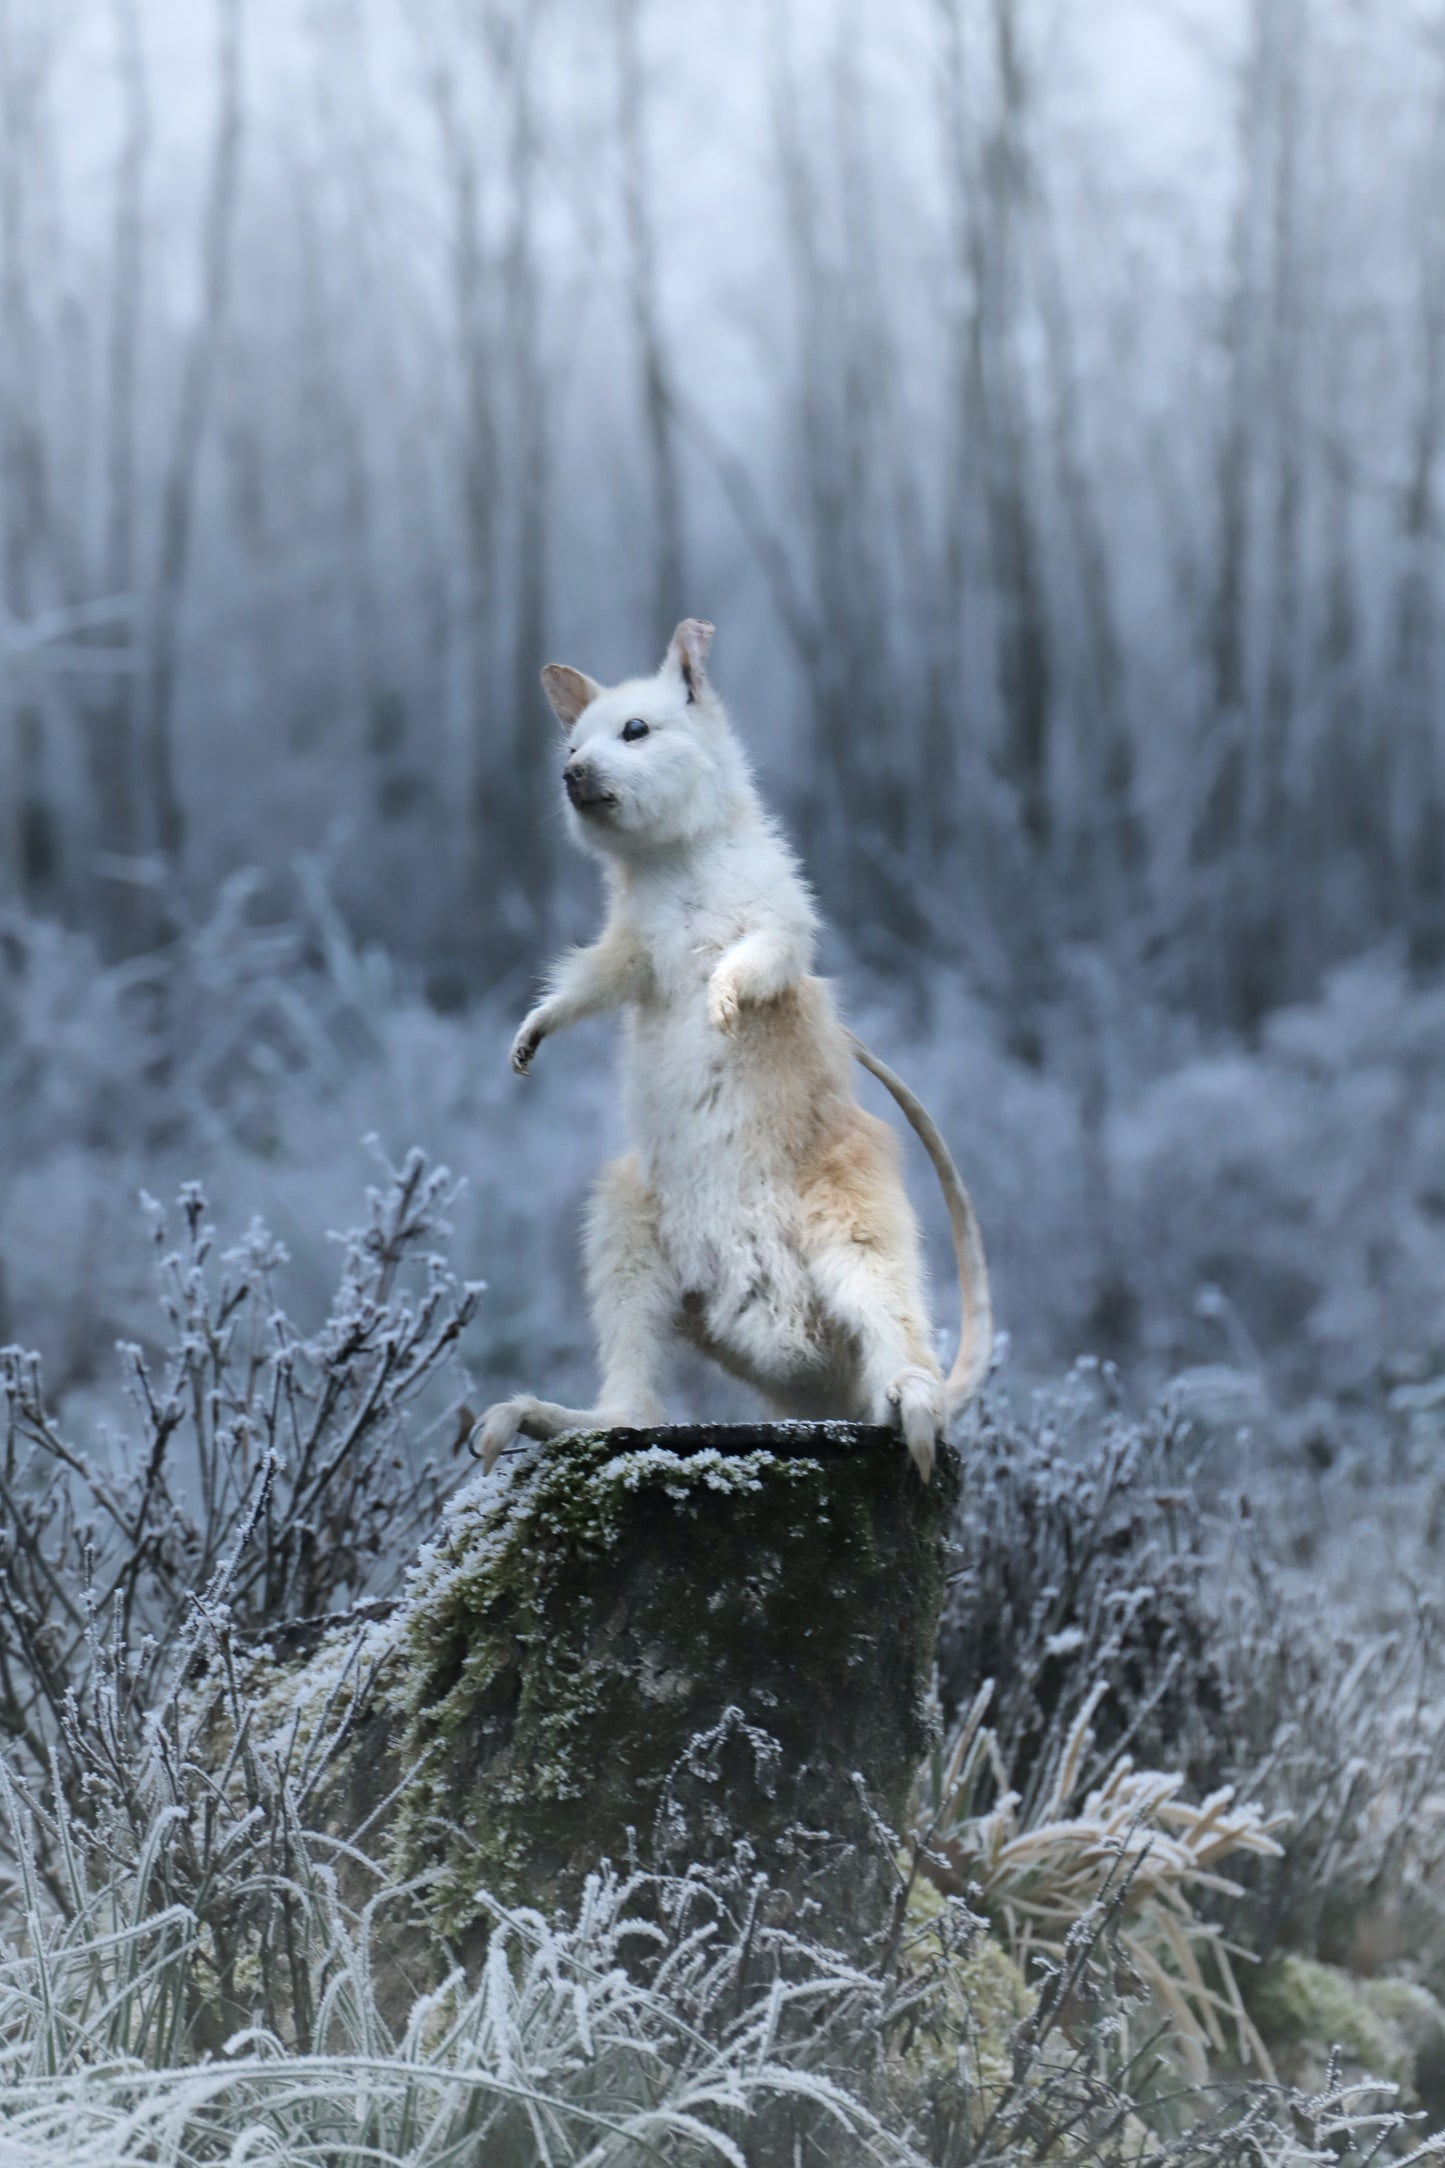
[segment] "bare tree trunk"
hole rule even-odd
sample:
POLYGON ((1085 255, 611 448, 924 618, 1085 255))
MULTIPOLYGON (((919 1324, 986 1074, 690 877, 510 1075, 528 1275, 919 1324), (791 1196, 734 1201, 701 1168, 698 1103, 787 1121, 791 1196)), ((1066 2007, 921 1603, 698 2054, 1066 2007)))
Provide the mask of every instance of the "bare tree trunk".
MULTIPOLYGON (((988 433, 981 408, 980 325, 974 230, 981 165, 977 128, 969 108, 969 73, 962 0, 937 0, 940 41, 936 86, 944 164, 947 247, 945 400, 940 550, 936 573, 938 636, 927 698, 926 759, 946 758, 942 772, 966 773, 973 801, 983 798, 979 719, 968 712, 964 691, 970 680, 967 620, 971 582, 971 557, 985 539, 976 533, 976 507, 988 503, 984 470, 988 433)), ((993 822, 984 815, 965 838, 983 893, 993 893, 999 876, 991 862, 996 843, 993 822)), ((933 847, 940 860, 960 840, 956 815, 940 796, 935 806, 933 847)))
POLYGON ((540 932, 547 921, 553 868, 541 840, 548 834, 544 817, 551 804, 550 739, 539 712, 538 673, 545 656, 548 609, 550 457, 535 224, 540 154, 535 75, 537 48, 545 0, 515 0, 515 12, 506 23, 494 16, 494 40, 512 120, 508 149, 510 224, 501 270, 515 458, 515 616, 511 694, 512 745, 509 762, 516 819, 498 834, 502 860, 514 884, 514 901, 540 932))
MULTIPOLYGON (((348 342, 340 296, 332 289, 330 251, 315 212, 321 192, 318 165, 300 153, 293 160, 296 243, 303 285, 297 370, 307 441, 314 446, 317 464, 338 487, 337 520, 326 551, 341 602, 337 620, 345 626, 345 655, 339 660, 337 690, 358 729, 346 745, 347 758, 379 762, 372 793, 383 819, 395 810, 388 799, 388 765, 402 754, 406 733, 404 704, 390 698, 385 687, 382 651, 387 612, 373 569, 373 507, 363 421, 353 398, 346 365, 348 342)), ((238 528, 247 546, 261 558, 267 546, 261 449, 250 413, 243 409, 226 427, 228 458, 234 478, 238 528)))
POLYGON ((1303 286, 1299 162, 1305 22, 1299 0, 1275 0, 1272 25, 1275 143, 1273 165, 1270 403, 1275 440, 1274 510, 1271 555, 1272 582, 1270 640, 1264 704, 1264 738, 1258 795, 1275 863, 1284 863, 1282 825, 1288 821, 1289 773, 1294 735, 1301 571, 1301 521, 1304 485, 1302 433, 1304 388, 1301 382, 1303 286))
POLYGON ((899 640, 899 567, 916 548, 899 530, 913 513, 909 482, 900 470, 896 383, 875 219, 876 172, 862 91, 859 26, 847 17, 836 27, 825 120, 810 111, 786 35, 777 38, 774 84, 775 141, 796 320, 797 355, 789 485, 797 499, 813 597, 800 624, 813 729, 808 808, 815 832, 814 857, 824 887, 842 875, 851 919, 882 959, 898 945, 937 940, 936 924, 908 853, 916 827, 911 803, 926 709, 927 669, 918 638, 899 640))
POLYGON ((984 472, 999 625, 997 674, 1004 721, 1003 769, 1018 793, 1022 831, 1036 851, 1045 850, 1051 838, 1052 658, 1030 456, 1027 399, 1019 352, 1026 226, 1031 194, 1027 123, 1028 89, 1021 48, 1017 0, 989 0, 995 105, 968 224, 971 265, 977 299, 973 317, 974 404, 985 435, 984 472))
MULTIPOLYGON (((850 542, 848 569, 850 613, 861 654, 851 674, 866 698, 865 714, 882 726, 846 734, 858 744, 850 818, 850 849, 867 833, 877 855, 874 873, 894 911, 908 914, 909 899, 900 874, 907 866, 926 712, 922 696, 928 683, 923 597, 899 586, 899 567, 918 560, 909 540, 921 515, 910 477, 911 444, 898 407, 899 368, 892 331, 894 320, 879 229, 878 158, 865 99, 862 20, 853 0, 843 18, 835 48, 833 107, 840 203, 843 276, 839 282, 840 315, 844 324, 841 430, 849 470, 850 542)), ((947 794, 947 769, 931 778, 932 786, 947 794)))
POLYGON ((1445 846, 1441 840, 1442 798, 1435 694, 1439 617, 1436 552, 1439 537, 1437 473, 1445 430, 1445 240, 1439 208, 1445 181, 1445 53, 1442 49, 1439 84, 1426 169, 1421 179, 1422 206, 1418 314, 1418 385, 1409 443, 1408 478, 1401 509, 1398 576, 1393 612, 1392 719, 1387 842, 1394 918, 1408 925, 1415 945, 1426 951, 1441 940, 1441 907, 1445 900, 1445 846))
MULTIPOLYGON (((151 145, 150 104, 138 0, 112 0, 124 123, 114 182, 111 283, 106 363, 106 496, 102 580, 107 597, 128 597, 130 606, 101 637, 103 645, 130 644, 136 617, 136 405, 145 262, 145 184, 151 145)), ((132 670, 123 666, 81 701, 97 841, 105 855, 133 859, 140 848, 135 766, 136 681, 132 670)), ((96 902, 96 922, 121 952, 144 939, 142 894, 132 882, 106 879, 96 902)))
POLYGON ((216 0, 216 113, 202 239, 201 264, 202 302, 185 358, 162 503, 159 556, 155 583, 149 699, 144 732, 144 764, 156 839, 167 861, 178 868, 184 853, 185 821, 177 782, 173 728, 180 627, 190 560, 199 463, 224 330, 230 282, 234 223, 243 146, 242 51, 243 0, 216 0))
POLYGON ((1239 840, 1248 787, 1246 640, 1246 601, 1251 554, 1250 488, 1255 456, 1256 371, 1255 356, 1256 237, 1264 191, 1265 80, 1270 52, 1270 22, 1275 0, 1252 0, 1250 47, 1239 92, 1235 202, 1231 220, 1223 344, 1227 376, 1215 471, 1216 527, 1215 566, 1208 620, 1207 654, 1211 699, 1203 721, 1205 782, 1191 852, 1198 865, 1215 870, 1222 854, 1239 840))
POLYGON ((1053 458, 1077 575, 1085 641, 1076 692, 1084 733, 1080 764, 1090 813, 1079 866, 1082 879, 1097 890, 1098 923, 1118 929, 1136 906, 1146 844, 1135 800, 1135 764, 1127 704, 1128 688, 1115 606, 1112 568, 1092 481, 1084 458, 1075 345, 1067 292, 1046 202, 1040 191, 1034 232, 1041 317, 1051 386, 1053 458))
MULTIPOLYGON (((468 883, 477 906, 490 903, 494 874, 490 856, 496 832, 510 819, 510 810, 498 800, 494 733, 497 686, 497 589, 503 484, 498 379, 498 341, 489 262, 484 241, 475 143, 478 131, 462 111, 458 90, 459 52, 435 45, 428 59, 427 85, 441 153, 450 214, 448 237, 452 306, 460 367, 461 437, 458 460, 463 564, 462 593, 466 726, 471 758, 466 792, 468 883)), ((480 907, 472 913, 479 925, 484 919, 480 907)))
POLYGON ((113 233, 113 259, 108 362, 108 486, 105 560, 107 588, 112 595, 129 594, 134 580, 135 551, 136 395, 139 332, 144 281, 145 182, 151 143, 150 107, 145 58, 137 0, 113 0, 124 103, 125 128, 116 170, 113 233))
MULTIPOLYGON (((790 255, 798 339, 797 408, 791 435, 797 458, 812 599, 807 619, 819 632, 806 656, 818 756, 812 767, 815 778, 827 776, 835 760, 847 758, 847 747, 838 747, 846 708, 851 616, 844 604, 838 549, 848 514, 835 435, 827 407, 839 341, 829 315, 826 265, 817 228, 816 188, 807 157, 807 132, 801 114, 801 92, 784 39, 779 38, 774 89, 775 124, 785 234, 790 255)), ((821 814, 823 792, 816 781, 821 814)))
POLYGON ((1236 211, 1224 340, 1229 375, 1224 426, 1216 470, 1218 521, 1215 587, 1210 611, 1209 640, 1213 712, 1216 717, 1239 715, 1245 690, 1244 592, 1249 540, 1249 482, 1253 426, 1251 374, 1248 365, 1253 282, 1252 231, 1254 208, 1241 175, 1241 201, 1236 211))
POLYGON ((1231 217, 1223 337, 1225 372, 1224 406, 1215 458, 1215 554, 1208 619, 1206 657, 1210 698, 1201 719, 1199 812, 1191 835, 1190 856, 1200 875, 1202 918, 1193 935, 1211 982, 1198 990, 1210 1005, 1231 1021, 1254 1021, 1268 1003, 1275 960, 1263 935, 1272 878, 1254 845, 1266 766, 1257 737, 1258 702, 1252 694, 1248 608, 1257 553, 1252 503, 1260 455, 1259 431, 1259 236, 1270 231, 1270 132, 1275 119, 1278 0, 1251 0, 1248 45, 1237 96, 1235 200, 1231 217))
POLYGON ((1316 932, 1326 952, 1357 942, 1362 900, 1381 916, 1388 906, 1378 884, 1388 854, 1382 850, 1377 764, 1368 743, 1361 689, 1361 636, 1358 585, 1353 549, 1352 496, 1342 444, 1344 429, 1338 357, 1331 357, 1326 396, 1330 425, 1321 495, 1324 556, 1322 607, 1314 650, 1312 694, 1321 719, 1312 744, 1303 854, 1319 881, 1321 916, 1316 932))
MULTIPOLYGON (((3 495, 0 542, 4 618, 25 622, 36 607, 35 559, 51 534, 52 514, 47 456, 38 401, 39 385, 25 251, 25 187, 27 164, 33 157, 49 45, 42 37, 26 54, 13 18, 11 0, 0 0, 0 491, 3 495)), ((58 874, 59 829, 49 793, 45 712, 34 685, 15 684, 12 677, 8 698, 12 721, 10 850, 19 894, 33 908, 51 904, 58 874)))
POLYGON ((618 66, 618 132, 622 179, 622 203, 629 258, 631 313, 642 382, 642 411, 652 507, 654 560, 651 617, 654 650, 660 655, 675 625, 689 609, 680 484, 674 423, 675 406, 660 317, 654 208, 655 187, 647 147, 648 96, 640 48, 641 0, 613 0, 618 66))

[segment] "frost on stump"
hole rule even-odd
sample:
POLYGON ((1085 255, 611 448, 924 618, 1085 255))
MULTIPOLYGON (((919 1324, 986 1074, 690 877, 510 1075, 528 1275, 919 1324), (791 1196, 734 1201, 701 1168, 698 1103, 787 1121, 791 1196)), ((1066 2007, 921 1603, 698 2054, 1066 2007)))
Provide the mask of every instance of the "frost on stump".
MULTIPOLYGON (((947 1452, 927 1489, 891 1434, 842 1424, 587 1433, 528 1448, 453 1500, 436 1540, 423 1549, 393 1616, 370 1630, 361 1668, 371 1676, 334 1774, 336 1824, 358 1829, 380 1810, 396 1875, 430 1874, 426 1912, 463 1940, 487 1918, 476 1892, 549 1906, 575 1897, 585 1874, 605 1857, 683 1870, 692 1862, 737 1859, 766 1874, 784 1912, 857 1938, 882 1922, 892 1884, 892 1845, 927 1738, 926 1708, 943 1586, 945 1532, 958 1489, 957 1457, 947 1452)), ((288 1714, 335 1704, 336 1672, 353 1637, 336 1633, 287 1683, 288 1714)))

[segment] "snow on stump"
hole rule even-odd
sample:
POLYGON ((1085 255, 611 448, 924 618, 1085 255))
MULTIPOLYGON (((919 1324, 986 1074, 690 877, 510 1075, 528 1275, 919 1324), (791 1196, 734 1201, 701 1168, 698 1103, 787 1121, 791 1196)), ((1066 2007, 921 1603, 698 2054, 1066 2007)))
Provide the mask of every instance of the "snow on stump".
MULTIPOLYGON (((389 1863, 397 1877, 433 1873, 425 1904, 434 1921, 464 1941, 486 1926, 477 1891, 543 1906, 575 1898, 585 1874, 604 1858, 679 1871, 692 1861, 737 1861, 740 1842, 799 1923, 859 1940, 884 1920, 893 1881, 891 1842, 928 1741, 927 1713, 949 1517, 959 1491, 957 1455, 945 1450, 927 1488, 891 1433, 841 1423, 581 1433, 523 1449, 457 1496, 390 1617, 368 1629, 372 1676, 336 1774, 337 1826, 361 1828, 383 1800, 389 1863)), ((334 1707, 338 1656, 355 1632, 333 1635, 290 1682, 289 1707, 334 1707)))

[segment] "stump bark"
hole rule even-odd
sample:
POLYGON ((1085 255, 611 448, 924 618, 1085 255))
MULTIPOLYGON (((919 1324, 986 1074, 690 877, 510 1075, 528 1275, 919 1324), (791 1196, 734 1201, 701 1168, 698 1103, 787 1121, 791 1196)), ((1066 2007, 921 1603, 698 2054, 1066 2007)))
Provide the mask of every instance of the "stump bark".
MULTIPOLYGON (((457 1496, 392 1615, 367 1627, 372 1676, 335 1776, 337 1826, 375 1826, 380 1803, 393 1872, 437 1875, 426 1902, 449 1932, 467 1941, 484 1922, 476 1891, 544 1906, 568 1901, 603 1858, 680 1872, 693 1860, 741 1859, 760 1870, 801 1923, 861 1938, 883 1921, 893 1880, 892 1842, 928 1741, 928 1707, 948 1523, 958 1492, 958 1458, 946 1450, 927 1488, 893 1434, 842 1423, 581 1433, 522 1450, 457 1496)), ((334 1687, 343 1634, 336 1631, 296 1673, 292 1706, 319 1707, 334 1687)))

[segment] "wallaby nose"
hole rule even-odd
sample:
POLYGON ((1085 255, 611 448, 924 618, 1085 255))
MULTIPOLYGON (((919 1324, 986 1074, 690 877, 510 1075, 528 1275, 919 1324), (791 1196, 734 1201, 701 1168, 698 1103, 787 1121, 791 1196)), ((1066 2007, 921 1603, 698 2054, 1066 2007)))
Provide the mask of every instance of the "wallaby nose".
POLYGON ((595 767, 588 761, 574 757, 566 763, 563 772, 564 785, 570 804, 580 815, 591 817, 616 804, 616 796, 607 790, 595 767))

